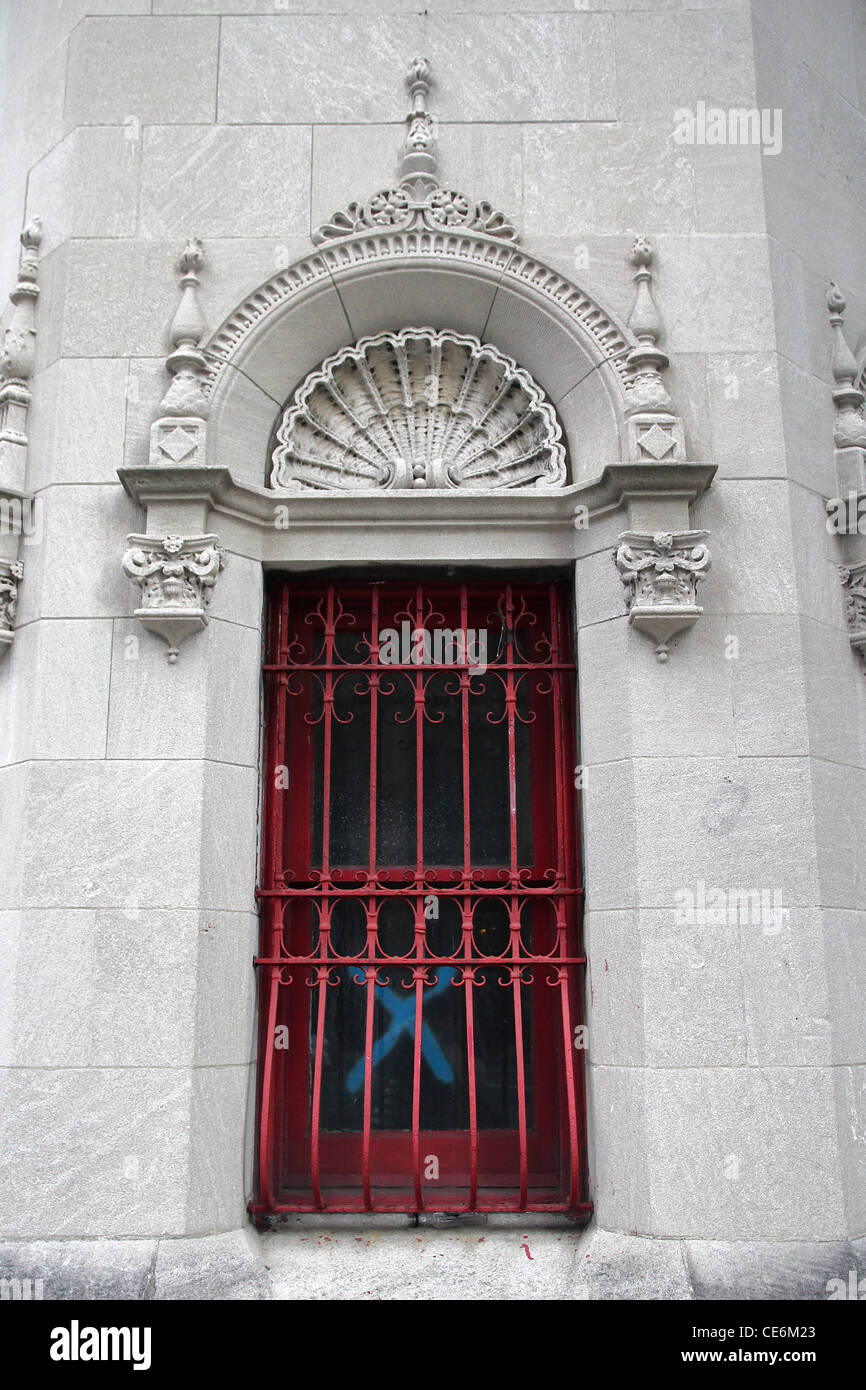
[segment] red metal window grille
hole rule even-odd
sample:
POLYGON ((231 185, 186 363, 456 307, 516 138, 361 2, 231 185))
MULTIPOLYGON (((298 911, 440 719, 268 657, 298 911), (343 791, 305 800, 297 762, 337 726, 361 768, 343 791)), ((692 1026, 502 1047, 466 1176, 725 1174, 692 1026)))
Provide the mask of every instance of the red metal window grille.
POLYGON ((586 1213, 579 876, 574 781, 574 674, 568 589, 559 583, 299 582, 281 576, 270 587, 267 660, 264 837, 262 853, 257 1194, 250 1208, 260 1222, 283 1212, 537 1211, 586 1213))

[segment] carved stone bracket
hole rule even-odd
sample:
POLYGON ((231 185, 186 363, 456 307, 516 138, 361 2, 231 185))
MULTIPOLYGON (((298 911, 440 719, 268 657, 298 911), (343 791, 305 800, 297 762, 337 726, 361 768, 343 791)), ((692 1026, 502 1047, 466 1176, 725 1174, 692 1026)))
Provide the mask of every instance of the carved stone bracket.
POLYGON ((852 646, 866 662, 866 561, 847 567, 838 567, 844 593, 846 616, 850 632, 850 641, 852 646))
POLYGON ((35 216, 20 234, 21 251, 17 284, 9 296, 14 307, 0 356, 0 659, 12 644, 17 593, 23 569, 18 557, 24 512, 33 499, 21 489, 25 486, 28 444, 27 420, 31 397, 30 383, 35 357, 35 313, 38 296, 38 249, 42 239, 41 220, 35 216))
POLYGON ((124 571, 141 589, 142 605, 134 611, 144 627, 164 638, 168 644, 168 661, 176 663, 180 643, 193 633, 203 630, 207 624, 207 609, 216 579, 224 564, 224 557, 216 535, 206 534, 184 538, 173 536, 161 538, 144 535, 128 535, 130 546, 122 561, 124 571))
POLYGON ((18 591, 17 585, 23 574, 23 564, 19 561, 0 559, 0 657, 8 649, 13 640, 15 611, 18 591))
POLYGON ((660 662, 667 662, 670 641, 676 634, 693 626, 704 610, 697 603, 697 584, 710 568, 710 553, 705 543, 709 533, 705 531, 661 532, 649 533, 629 531, 620 535, 615 561, 627 590, 630 625, 651 635, 657 641, 656 654, 660 662))

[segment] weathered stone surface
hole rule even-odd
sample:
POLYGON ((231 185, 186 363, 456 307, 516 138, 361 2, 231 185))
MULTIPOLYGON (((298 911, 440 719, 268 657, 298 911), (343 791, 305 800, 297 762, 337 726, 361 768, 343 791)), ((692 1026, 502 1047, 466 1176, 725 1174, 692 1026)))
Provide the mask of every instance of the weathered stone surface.
POLYGON ((763 1243, 747 1240, 740 1242, 715 1242, 691 1240, 683 1243, 694 1298, 708 1300, 823 1300, 829 1297, 828 1285, 835 1277, 846 1281, 854 1258, 851 1246, 841 1241, 828 1241, 824 1244, 800 1242, 763 1243))
POLYGON ((180 129, 170 126, 147 127, 143 135, 139 228, 143 236, 185 236, 193 226, 200 237, 278 237, 307 232, 310 224, 309 208, 311 133, 307 127, 185 125, 180 129), (226 196, 227 187, 233 190, 231 198, 226 196))
POLYGON ((47 1301, 140 1300, 151 1296, 154 1263, 158 1244, 156 1240, 94 1240, 4 1241, 0 1246, 0 1278, 42 1280, 42 1297, 47 1301))
POLYGON ((264 1264, 263 1242, 249 1228, 213 1236, 160 1241, 155 1261, 152 1297, 159 1300, 259 1300, 271 1297, 269 1276, 264 1264))
POLYGON ((67 131, 78 125, 119 125, 135 121, 152 124, 175 122, 182 124, 213 120, 215 106, 219 35, 219 21, 210 18, 90 17, 83 20, 70 37, 67 87, 64 117, 67 131))

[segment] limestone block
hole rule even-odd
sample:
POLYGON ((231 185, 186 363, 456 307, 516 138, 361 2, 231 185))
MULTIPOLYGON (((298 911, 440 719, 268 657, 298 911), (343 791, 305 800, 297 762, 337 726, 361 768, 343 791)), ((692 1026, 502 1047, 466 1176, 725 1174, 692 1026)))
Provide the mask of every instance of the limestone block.
POLYGON ((636 871, 642 903, 647 907, 675 907, 680 900, 676 895, 687 890, 697 895, 699 883, 727 892, 751 890, 781 893, 785 907, 814 904, 817 889, 816 870, 812 850, 813 834, 810 764, 805 758, 771 758, 635 759, 632 768, 640 856, 636 871))
POLYGON ((108 727, 107 756, 120 759, 197 758, 214 755, 218 760, 254 766, 258 747, 260 633, 233 623, 211 620, 203 639, 186 644, 176 667, 166 673, 163 643, 144 634, 134 619, 117 623, 112 658, 110 722, 108 727))
POLYGON ((649 219, 655 232, 689 233, 695 230, 695 196, 692 152, 672 144, 669 127, 660 122, 611 121, 562 125, 526 125, 523 130, 524 206, 522 229, 527 238, 537 235, 573 236, 580 242, 589 233, 628 235, 649 219))
POLYGON ((832 453, 826 446, 827 439, 832 436, 834 426, 832 397, 826 382, 806 373, 781 354, 776 360, 780 386, 785 453, 788 475, 802 485, 828 497, 838 495, 838 489, 832 453))
POLYGON ((582 800, 584 836, 584 875, 588 909, 633 908, 638 900, 637 830, 632 764, 625 760, 601 764, 588 769, 582 800))
POLYGON ((754 102, 749 15, 744 11, 633 12, 629 10, 616 14, 616 65, 620 96, 620 119, 655 117, 672 121, 676 108, 693 107, 697 99, 711 97, 712 104, 726 106, 753 106, 754 102))
POLYGON ((63 134, 64 96, 67 56, 66 42, 48 45, 43 50, 33 46, 29 35, 25 47, 37 58, 38 64, 33 71, 22 71, 16 66, 22 45, 6 50, 16 65, 14 74, 10 73, 2 85, 3 100, 0 106, 0 128, 7 132, 14 132, 14 139, 4 141, 4 184, 23 184, 31 167, 56 144, 63 134))
POLYGON ((26 682, 27 698, 19 703, 14 727, 9 730, 12 756, 23 759, 101 758, 105 755, 112 636, 110 620, 83 621, 60 619, 28 623, 16 636, 16 653, 21 661, 18 679, 26 682))
POLYGON ((662 233, 657 239, 657 299, 665 323, 665 350, 673 357, 682 352, 755 352, 774 351, 776 347, 767 242, 756 235, 688 237, 662 233))
POLYGON ((121 910, 97 912, 93 954, 91 1009, 91 1053, 93 1065, 112 1067, 161 1067, 189 1065, 193 1053, 196 998, 196 956, 202 925, 200 914, 189 911, 156 911, 138 907, 132 893, 121 910))
POLYGON ((195 1063, 200 1066, 222 1066, 254 1063, 257 1049, 255 1014, 257 998, 257 974, 251 962, 259 950, 259 920, 254 912, 227 913, 208 911, 199 915, 195 1016, 195 1063))
POLYGON ((270 1285, 261 1238, 250 1227, 217 1235, 160 1242, 154 1270, 154 1298, 160 1300, 262 1300, 270 1297, 270 1285))
POLYGON ((123 453, 124 429, 124 404, 127 397, 127 363, 121 359, 101 358, 76 358, 57 361, 40 373, 28 419, 30 442, 27 479, 28 488, 35 492, 53 483, 116 483, 116 471, 123 453))
POLYGON ((833 629, 804 616, 800 621, 800 638, 802 650, 802 676, 805 692, 805 706, 808 719, 810 748, 815 756, 829 762, 854 765, 862 769, 866 763, 866 748, 854 733, 858 724, 859 679, 858 661, 850 646, 848 631, 833 629))
POLYGON ((823 1300, 828 1297, 829 1280, 841 1277, 846 1284, 852 1261, 851 1247, 842 1241, 784 1242, 760 1242, 746 1239, 734 1242, 691 1240, 683 1243, 694 1299, 728 1301, 745 1299, 765 1301, 823 1300))
POLYGON ((139 137, 132 125, 79 127, 68 134, 35 165, 28 178, 28 215, 40 214, 46 229, 40 253, 46 256, 69 237, 131 237, 135 233, 139 167, 139 137))
POLYGON ((823 911, 823 926, 827 966, 826 970, 829 1001, 828 1015, 832 1039, 833 1060, 838 1064, 860 1064, 866 1052, 866 1013, 861 1006, 866 986, 866 917, 863 912, 830 908, 823 911))
POLYGON ((742 1066, 747 1058, 742 983, 736 925, 680 924, 675 911, 641 911, 639 920, 644 1030, 647 1066, 656 1068, 742 1066))
POLYGON ((788 485, 782 480, 772 481, 717 479, 710 490, 699 499, 692 509, 693 526, 710 530, 713 559, 712 579, 701 587, 701 601, 706 613, 746 614, 795 612, 798 606, 791 542, 791 520, 788 485))
POLYGON ((200 904, 203 909, 220 909, 232 911, 251 911, 254 907, 254 891, 256 883, 257 815, 259 804, 259 780, 255 769, 211 761, 204 765, 204 803, 211 809, 204 819, 201 832, 201 889, 200 904))
MULTIPOLYGON (((720 478, 766 478, 787 476, 791 461, 784 444, 780 377, 784 363, 775 354, 730 352, 710 355, 707 360, 707 386, 711 427, 711 440, 705 456, 717 464, 720 478)), ((813 471, 818 457, 817 452, 811 456, 813 471)), ((678 393, 676 399, 689 400, 678 393)), ((826 427, 832 435, 832 422, 826 427)))
POLYGON ((245 1198, 244 1175, 246 1115, 254 1092, 254 1069, 249 1065, 197 1067, 192 1074, 191 1108, 189 1125, 190 1181, 186 1212, 186 1230, 191 1234, 235 1230, 245 1219, 245 1198))
MULTIPOLYGON (((836 1107, 843 1186, 848 1232, 855 1234, 863 1230, 866 1219, 866 1066, 834 1067, 834 1076, 836 1083, 836 1107)), ((866 1241, 860 1239, 855 1246, 861 1275, 866 1275, 866 1241)))
POLYGON ((66 131, 78 125, 115 125, 137 120, 143 124, 210 122, 214 116, 218 61, 219 21, 211 18, 120 17, 87 17, 77 26, 70 39, 65 116, 66 131))
POLYGON ((651 1232, 650 1215, 650 1162, 656 1156, 648 1151, 643 1068, 593 1065, 590 1069, 589 1095, 592 1189, 596 1220, 602 1229, 633 1234, 651 1232))
POLYGON ((188 1159, 186 1139, 189 1111, 190 1074, 178 1069, 41 1068, 16 1068, 4 1074, 0 1129, 8 1170, 16 1179, 4 1187, 0 1220, 8 1238, 131 1237, 183 1231, 188 1159))
POLYGON ((749 922, 739 926, 749 1065, 762 1067, 796 1065, 805 1067, 828 1065, 832 1062, 831 1018, 825 964, 825 939, 819 910, 796 908, 782 910, 778 924, 749 922))
POLYGON ((809 751, 805 680, 799 623, 796 617, 731 613, 725 619, 726 650, 730 652, 730 673, 737 751, 742 756, 803 756, 809 751))
MULTIPOLYGON (((21 846, 24 830, 24 805, 27 792, 30 766, 24 762, 0 768, 0 809, 5 830, 0 839, 0 881, 3 895, 2 902, 5 909, 20 905, 23 863, 21 846)), ((8 681, 12 664, 7 659, 4 674, 8 681)))
POLYGON ((608 16, 585 13, 543 15, 436 15, 422 29, 417 15, 321 15, 263 18, 226 17, 222 23, 219 120, 231 122, 304 122, 312 107, 325 122, 402 121, 405 100, 392 76, 403 69, 406 53, 425 51, 437 80, 437 116, 442 120, 479 121, 615 119, 613 24, 608 16), (348 75, 338 86, 323 78, 324 71, 348 75), (521 53, 521 64, 515 69, 513 53, 521 53), (579 84, 572 79, 578 69, 584 77, 579 84))
POLYGON ((802 614, 832 628, 844 626, 844 601, 838 570, 842 559, 838 538, 828 532, 825 500, 811 490, 794 483, 790 487, 790 512, 795 558, 797 567, 798 607, 802 614), (840 624, 840 599, 843 612, 843 618, 840 624))
POLYGON ((17 620, 21 626, 37 618, 99 618, 129 615, 134 596, 118 562, 118 538, 138 530, 141 519, 139 509, 117 484, 110 486, 49 486, 38 494, 43 535, 40 545, 30 547, 26 583, 21 584, 17 620))
POLYGON ((588 1027, 588 1059, 592 1066, 640 1067, 645 1063, 644 997, 641 961, 641 934, 636 913, 619 911, 588 911, 584 921, 584 945, 588 957, 586 1003, 586 1020, 588 1027))
POLYGON ((307 127, 185 125, 181 128, 154 125, 143 132, 140 231, 143 236, 184 236, 192 226, 201 237, 282 237, 309 231, 311 130, 307 127))
POLYGON ((3 989, 5 1016, 3 1062, 6 1066, 69 1067, 88 1065, 91 1059, 91 1028, 88 1008, 92 991, 92 959, 95 919, 94 911, 55 910, 1 914, 4 964, 3 989))
MULTIPOLYGON (((697 231, 708 234, 735 233, 763 233, 766 228, 763 175, 767 165, 779 156, 763 156, 759 146, 727 145, 713 145, 677 146, 679 150, 687 149, 692 153, 693 165, 697 231)), ((693 110, 694 101, 688 107, 693 110)))
POLYGON ((866 773, 863 768, 849 767, 814 757, 811 762, 811 795, 815 821, 816 856, 821 889, 821 901, 826 907, 862 908, 866 886, 866 773))
POLYGON ((140 908, 197 908, 201 890, 199 878, 200 837, 197 825, 201 813, 202 765, 194 762, 141 762, 41 762, 30 765, 23 815, 23 848, 21 857, 25 905, 48 908, 62 902, 71 907, 120 907, 132 902, 140 908))
POLYGON ((810 1067, 747 1068, 726 1067, 711 1069, 693 1067, 646 1072, 647 1160, 651 1193, 651 1228, 653 1234, 708 1239, 834 1239, 846 1234, 839 1171, 831 1069, 810 1067))
POLYGON ((852 103, 857 103, 857 78, 856 55, 851 43, 850 26, 851 5, 845 0, 829 0, 819 12, 807 3, 787 3, 783 0, 760 0, 755 9, 758 20, 772 30, 790 48, 792 56, 808 57, 809 63, 826 82, 852 103))
POLYGON ((60 1240, 3 1242, 0 1246, 0 1265, 6 1278, 43 1279, 43 1299, 52 1301, 141 1300, 148 1295, 157 1248, 157 1241, 139 1239, 88 1241, 60 1240))
POLYGON ((263 596, 263 571, 260 562, 242 554, 231 552, 227 554, 226 566, 219 584, 215 586, 208 609, 211 622, 221 620, 253 629, 259 639, 262 630, 263 596))

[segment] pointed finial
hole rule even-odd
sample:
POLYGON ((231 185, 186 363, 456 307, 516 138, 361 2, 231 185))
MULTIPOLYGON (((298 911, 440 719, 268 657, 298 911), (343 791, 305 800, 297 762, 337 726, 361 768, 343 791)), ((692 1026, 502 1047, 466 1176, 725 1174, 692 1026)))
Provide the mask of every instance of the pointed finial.
MULTIPOLYGON (((42 238, 42 220, 35 215, 19 234, 21 248, 17 283, 8 296, 15 309, 5 335, 2 353, 0 357, 0 375, 10 381, 24 383, 31 377, 35 355, 35 303, 39 295, 38 278, 38 251, 42 238)), ((24 408, 29 404, 29 394, 20 397, 24 408)))
POLYGON ((847 342, 843 329, 846 301, 836 282, 830 282, 827 294, 827 305, 834 337, 831 359, 831 370, 836 386, 832 394, 836 413, 834 440, 838 448, 852 447, 866 448, 866 418, 863 414, 864 394, 854 385, 858 369, 856 360, 847 342))
POLYGON ((654 249, 646 236, 637 236, 628 259, 635 268, 633 279, 636 287, 635 303, 627 323, 639 345, 631 350, 627 359, 633 376, 630 392, 629 412, 651 410, 671 411, 672 405, 660 373, 669 363, 668 357, 657 345, 662 332, 662 321, 652 293, 652 266, 654 259, 654 249))
POLYGON ((405 83, 409 90, 412 104, 407 117, 407 132, 401 155, 398 174, 401 186, 421 189, 425 191, 437 187, 437 153, 434 135, 434 120, 426 108, 427 97, 431 86, 430 64, 426 58, 415 58, 410 61, 405 83))
POLYGON ((166 368, 172 375, 172 382, 161 403, 161 414, 207 418, 209 406, 203 392, 203 382, 207 368, 206 359, 198 349, 208 330, 196 295, 200 285, 198 274, 204 263, 204 250, 202 241, 190 237, 178 261, 181 291, 181 299, 171 323, 169 339, 172 350, 166 360, 166 368))

